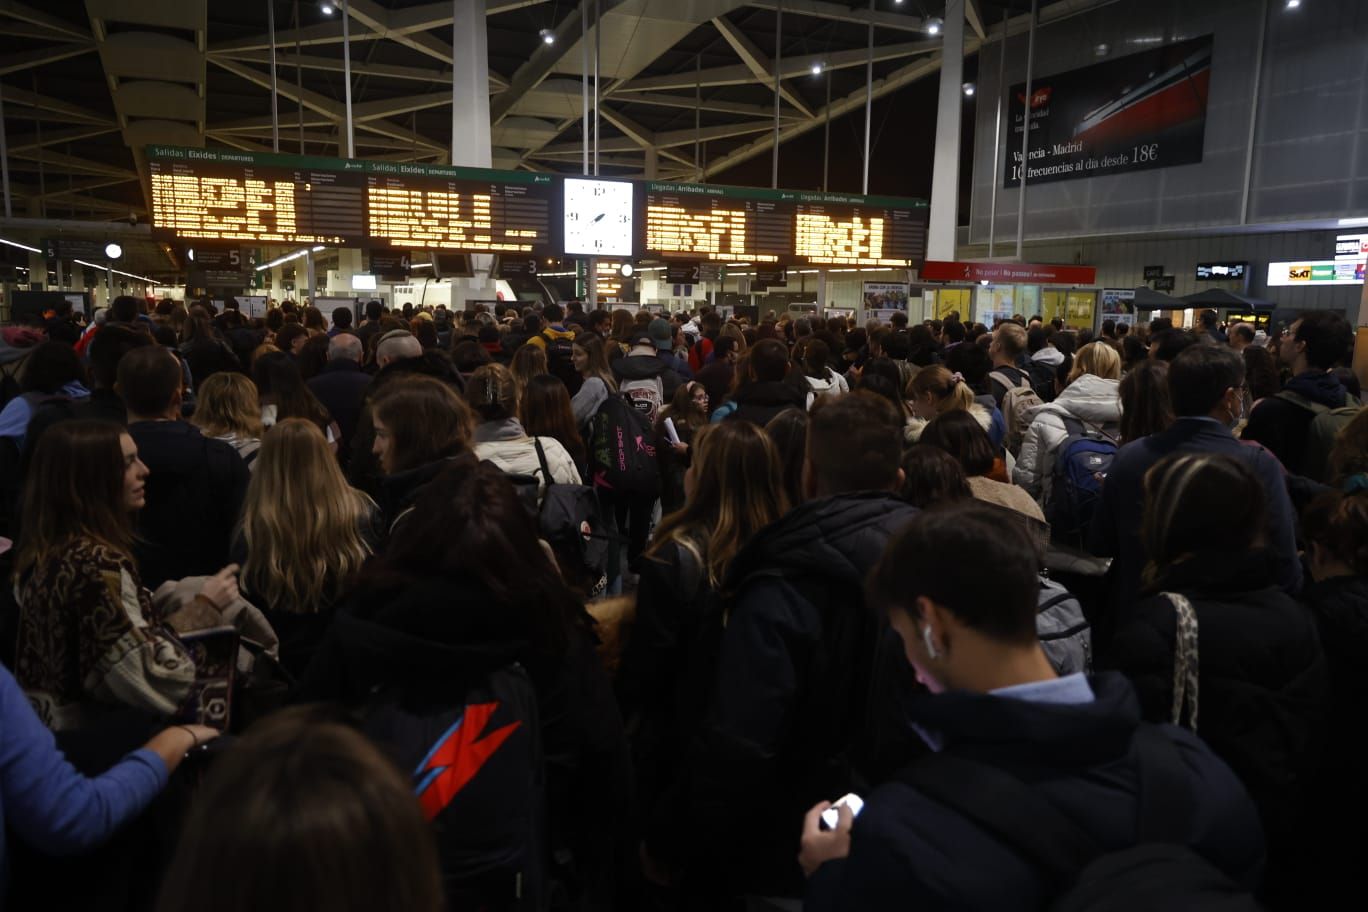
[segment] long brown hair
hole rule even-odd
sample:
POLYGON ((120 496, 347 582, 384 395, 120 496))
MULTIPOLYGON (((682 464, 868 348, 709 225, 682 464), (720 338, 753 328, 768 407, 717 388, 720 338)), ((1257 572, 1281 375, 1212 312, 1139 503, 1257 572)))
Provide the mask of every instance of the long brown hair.
POLYGON ((277 713, 256 726, 217 760, 200 790, 156 905, 159 912, 249 912, 261 909, 290 912, 365 910, 369 912, 438 912, 443 908, 440 870, 434 836, 406 776, 367 738, 349 726, 325 718, 317 707, 296 707, 277 713))
POLYGON ((59 553, 75 538, 89 538, 131 559, 134 539, 133 523, 126 506, 124 486, 125 467, 121 438, 127 432, 115 423, 99 420, 75 420, 56 423, 45 431, 37 442, 22 498, 23 527, 15 570, 16 578, 59 553))
POLYGON ((520 401, 527 386, 533 377, 548 373, 549 369, 547 356, 545 350, 537 345, 525 344, 517 349, 511 361, 510 368, 515 384, 518 400, 520 401))
POLYGON ((256 386, 246 375, 233 371, 221 371, 206 378, 198 389, 195 411, 191 421, 207 435, 219 437, 230 435, 243 438, 260 438, 263 433, 260 402, 256 386))
POLYGON ((442 458, 452 457, 468 449, 475 421, 468 406, 449 386, 431 377, 416 375, 408 377, 397 377, 387 382, 373 402, 371 411, 390 431, 394 442, 393 471, 397 472, 415 468, 442 458))
POLYGON ((1140 534, 1148 562, 1142 577, 1147 586, 1161 585, 1170 566, 1192 559, 1214 560, 1251 551, 1264 543, 1266 523, 1265 495, 1262 484, 1249 468, 1232 457, 1207 452, 1170 455, 1151 467, 1143 477, 1144 503, 1140 534))
MULTIPOLYGON (((683 422, 691 429, 697 429, 708 423, 708 416, 694 403, 693 392, 702 386, 695 379, 681 383, 668 406, 660 412, 659 423, 663 424, 664 418, 669 417, 677 425, 683 422)), ((714 407, 710 401, 709 408, 714 407)))
POLYGON ((775 444, 762 428, 750 422, 728 421, 703 427, 693 440, 694 489, 685 506, 662 520, 647 556, 655 557, 668 542, 675 542, 693 552, 705 567, 711 586, 720 586, 730 563, 745 542, 760 529, 787 513, 788 499, 782 487, 783 470, 775 444))
POLYGON ((583 350, 589 360, 583 375, 586 379, 590 377, 596 377, 604 382, 610 391, 616 391, 617 385, 610 366, 605 340, 597 335, 590 333, 586 333, 576 338, 573 345, 583 350))
POLYGON ((567 388, 559 378, 548 374, 542 374, 530 379, 523 393, 520 408, 520 419, 526 433, 533 437, 547 437, 559 441, 577 465, 583 465, 586 457, 585 447, 577 427, 567 388))
POLYGON ((279 423, 263 441, 247 492, 240 528, 248 553, 241 575, 244 586, 274 608, 301 613, 315 613, 327 602, 337 598, 372 552, 362 536, 361 526, 373 505, 366 496, 349 486, 321 431, 309 420, 294 418, 279 423))

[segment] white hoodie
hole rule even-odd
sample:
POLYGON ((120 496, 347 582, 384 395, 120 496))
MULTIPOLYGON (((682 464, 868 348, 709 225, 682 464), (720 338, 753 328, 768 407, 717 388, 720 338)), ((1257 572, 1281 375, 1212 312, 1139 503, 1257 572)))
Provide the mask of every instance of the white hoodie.
POLYGON ((1053 346, 1046 346, 1031 356, 1031 361, 1038 361, 1049 365, 1053 367, 1057 367, 1064 362, 1064 357, 1063 353, 1053 346))
POLYGON ((827 376, 823 378, 818 378, 808 375, 806 379, 809 385, 810 389, 807 399, 807 409, 810 410, 820 396, 837 395, 849 392, 849 386, 845 377, 827 368, 827 376))
POLYGON ((1043 505, 1048 504, 1054 460, 1057 449, 1069 435, 1062 417, 1072 417, 1096 428, 1120 423, 1119 381, 1106 379, 1090 374, 1082 374, 1052 402, 1041 406, 1028 415, 1031 423, 1025 433, 1019 457, 1013 472, 1013 481, 1030 493, 1043 505))

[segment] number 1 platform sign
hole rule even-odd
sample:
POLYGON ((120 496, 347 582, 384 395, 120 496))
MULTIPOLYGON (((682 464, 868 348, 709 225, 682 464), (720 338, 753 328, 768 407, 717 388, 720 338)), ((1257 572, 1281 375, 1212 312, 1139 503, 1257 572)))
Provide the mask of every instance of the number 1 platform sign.
MULTIPOLYGON (((1031 88, 1027 184, 1037 184, 1202 162, 1212 57, 1213 37, 1208 35, 1033 80, 1031 88)), ((1025 83, 1011 86, 1008 101, 1008 124, 1003 181, 1007 188, 1020 184, 1022 136, 1027 101, 1025 83)))

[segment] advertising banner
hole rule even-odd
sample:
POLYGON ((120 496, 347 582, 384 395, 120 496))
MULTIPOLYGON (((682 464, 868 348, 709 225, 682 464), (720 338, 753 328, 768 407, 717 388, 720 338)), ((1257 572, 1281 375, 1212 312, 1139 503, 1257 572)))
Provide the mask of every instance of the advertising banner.
POLYGON ((1135 295, 1134 289, 1116 289, 1104 288, 1101 292, 1101 312, 1104 320, 1114 318, 1119 315, 1133 313, 1134 308, 1133 303, 1135 295))
POLYGON ((899 310, 906 314, 908 305, 910 285, 906 284, 864 282, 863 287, 864 308, 866 312, 880 310, 899 310))
POLYGON ((926 261, 921 272, 921 278, 926 281, 951 282, 967 282, 1090 285, 1095 282, 1096 271, 1095 267, 1045 264, 957 262, 944 261, 926 261))
MULTIPOLYGON (((1090 177, 1196 163, 1202 161, 1213 39, 1208 35, 1031 81, 1028 184, 1090 177)), ((1010 88, 1004 181, 1006 188, 1019 184, 1026 87, 1023 82, 1010 88)))
POLYGON ((1299 261, 1270 263, 1268 268, 1267 285, 1273 287, 1309 285, 1344 285, 1365 284, 1365 261, 1299 261))

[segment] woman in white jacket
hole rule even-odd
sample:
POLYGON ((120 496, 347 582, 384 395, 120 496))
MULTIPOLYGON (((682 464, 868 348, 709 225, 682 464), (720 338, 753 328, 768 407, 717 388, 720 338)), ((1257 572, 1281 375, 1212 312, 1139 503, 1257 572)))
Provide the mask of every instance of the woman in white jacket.
POLYGON ((807 346, 803 359, 804 372, 810 391, 807 398, 807 408, 810 410, 817 399, 823 396, 831 396, 849 392, 848 383, 844 376, 829 368, 830 350, 827 344, 819 340, 814 340, 807 346))
POLYGON ((582 484, 581 477, 571 456, 558 441, 550 437, 529 437, 516 416, 518 409, 516 384, 509 369, 499 364, 486 364, 477 369, 466 383, 465 400, 475 412, 479 420, 474 433, 474 451, 477 458, 491 462, 506 474, 531 476, 539 479, 538 497, 543 496, 547 483, 582 484), (539 442, 551 477, 547 480, 537 448, 539 442))
POLYGON ((1065 417, 1077 419, 1087 427, 1118 437, 1121 408, 1119 396, 1120 358, 1115 349, 1105 343, 1095 342, 1083 347, 1076 356, 1065 388, 1053 402, 1038 407, 1032 415, 1013 474, 1015 483, 1025 489, 1044 507, 1050 500, 1052 475, 1057 449, 1068 438, 1065 417))

